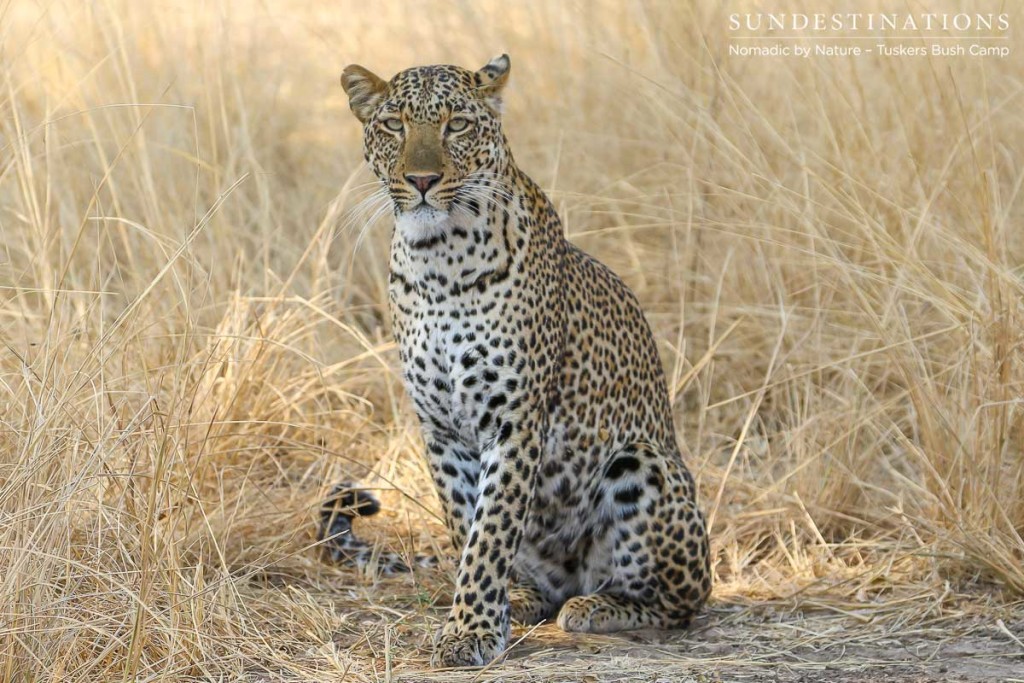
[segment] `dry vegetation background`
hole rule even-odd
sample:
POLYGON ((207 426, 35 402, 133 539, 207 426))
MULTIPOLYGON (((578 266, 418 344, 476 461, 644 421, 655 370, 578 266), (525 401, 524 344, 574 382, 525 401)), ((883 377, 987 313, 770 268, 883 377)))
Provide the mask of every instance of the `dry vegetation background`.
MULTIPOLYGON (((505 125, 519 163, 552 194, 572 240, 612 265, 638 293, 660 343, 674 396, 678 427, 712 521, 717 585, 710 614, 681 650, 641 643, 633 661, 600 654, 624 639, 571 638, 548 626, 525 635, 523 655, 482 674, 506 680, 614 680, 624 670, 659 672, 761 663, 746 644, 700 658, 696 643, 728 639, 746 617, 793 624, 789 641, 818 644, 912 632, 947 639, 967 622, 1016 644, 1024 585, 1024 305, 1024 116, 1024 11, 1015 3, 928 4, 930 9, 1010 12, 1012 55, 1006 59, 887 58, 780 60, 729 57, 726 12, 765 8, 754 2, 166 2, 0 2, 0 680, 386 680, 423 669, 447 599, 449 567, 391 580, 323 564, 312 546, 317 503, 333 481, 349 477, 379 490, 389 511, 357 528, 389 549, 444 552, 446 541, 396 367, 385 308, 387 224, 374 224, 354 251, 363 220, 357 205, 371 178, 362 165, 360 131, 337 82, 342 66, 357 61, 384 75, 415 64, 447 61, 477 68, 502 50, 513 55, 505 125)), ((860 9, 921 10, 917 3, 856 3, 860 9)), ((779 1, 770 10, 808 9, 807 3, 779 1)))

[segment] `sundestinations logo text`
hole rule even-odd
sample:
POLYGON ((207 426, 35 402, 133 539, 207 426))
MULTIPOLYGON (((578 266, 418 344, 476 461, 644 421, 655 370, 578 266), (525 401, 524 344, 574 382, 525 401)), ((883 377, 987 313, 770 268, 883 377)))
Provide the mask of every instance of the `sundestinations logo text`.
POLYGON ((1012 52, 1008 39, 1012 27, 1008 13, 853 13, 733 13, 728 16, 728 28, 731 38, 729 52, 730 56, 752 57, 858 57, 868 55, 887 57, 1006 57, 1012 52))
POLYGON ((970 31, 1007 32, 1010 28, 1009 14, 1003 13, 999 14, 959 13, 952 14, 932 13, 910 14, 888 13, 734 13, 729 16, 729 31, 796 31, 837 32, 854 31, 877 32, 966 32, 970 31))

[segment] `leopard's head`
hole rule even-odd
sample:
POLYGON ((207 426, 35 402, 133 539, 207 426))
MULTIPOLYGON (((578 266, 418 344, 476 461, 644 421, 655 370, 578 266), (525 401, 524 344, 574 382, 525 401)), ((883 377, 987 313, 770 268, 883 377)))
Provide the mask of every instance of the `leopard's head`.
POLYGON ((512 160, 501 126, 501 94, 510 73, 510 57, 501 55, 476 72, 452 65, 418 66, 401 72, 387 82, 359 65, 347 66, 340 79, 349 99, 351 109, 364 126, 364 155, 373 173, 384 183, 393 202, 397 225, 407 238, 418 240, 433 236, 454 213, 479 212, 482 203, 502 191, 502 178, 512 160))

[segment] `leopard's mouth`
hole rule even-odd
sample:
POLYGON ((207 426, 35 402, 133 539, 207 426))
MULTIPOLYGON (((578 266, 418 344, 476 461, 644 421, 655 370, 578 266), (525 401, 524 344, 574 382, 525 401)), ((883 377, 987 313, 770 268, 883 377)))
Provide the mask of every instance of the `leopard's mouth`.
POLYGON ((418 211, 426 211, 433 210, 447 213, 448 209, 439 202, 436 197, 432 196, 425 197, 419 196, 413 199, 411 198, 395 198, 395 203, 399 210, 399 214, 405 214, 414 213, 418 211))
POLYGON ((432 203, 426 199, 422 199, 417 203, 416 203, 407 210, 411 212, 423 210, 427 210, 432 209, 441 210, 441 208, 432 203))

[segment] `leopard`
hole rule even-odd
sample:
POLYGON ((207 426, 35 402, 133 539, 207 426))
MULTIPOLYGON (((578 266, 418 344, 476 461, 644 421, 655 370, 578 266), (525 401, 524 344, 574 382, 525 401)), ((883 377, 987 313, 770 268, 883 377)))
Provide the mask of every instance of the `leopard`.
POLYGON ((676 439, 673 411, 655 338, 634 292, 609 268, 568 240, 553 202, 517 164, 503 129, 504 94, 512 62, 504 53, 476 71, 449 64, 411 67, 386 80, 357 64, 346 66, 340 79, 352 112, 362 125, 363 157, 393 210, 388 270, 388 306, 405 389, 419 422, 425 454, 457 561, 451 605, 432 642, 433 667, 480 667, 504 655, 509 646, 511 622, 530 625, 553 619, 566 632, 605 633, 642 628, 685 629, 706 603, 712 588, 710 541, 695 484, 676 439))

